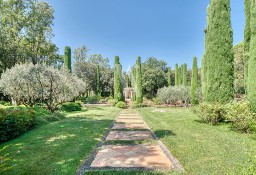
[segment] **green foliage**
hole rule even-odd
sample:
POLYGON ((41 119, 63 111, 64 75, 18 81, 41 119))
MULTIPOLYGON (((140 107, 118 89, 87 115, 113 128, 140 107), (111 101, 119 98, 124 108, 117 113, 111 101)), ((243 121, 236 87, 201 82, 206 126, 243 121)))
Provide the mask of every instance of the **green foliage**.
POLYGON ((114 105, 119 108, 124 109, 127 107, 125 102, 121 101, 118 102, 114 105))
POLYGON ((171 86, 171 68, 169 66, 167 74, 167 78, 168 86, 171 86))
POLYGON ((96 94, 99 95, 101 94, 100 89, 100 70, 99 65, 97 65, 97 69, 96 78, 96 94))
POLYGON ((117 100, 113 99, 108 99, 108 102, 107 103, 113 106, 114 106, 119 102, 117 100))
POLYGON ((225 110, 225 106, 219 103, 201 103, 196 109, 195 111, 199 118, 201 118, 203 122, 209 123, 215 125, 223 121, 224 121, 225 110))
POLYGON ((82 107, 80 103, 68 102, 69 103, 65 103, 61 105, 61 110, 68 112, 75 111, 80 111, 82 107))
POLYGON ((115 57, 114 74, 114 98, 118 101, 124 101, 123 91, 122 76, 122 67, 120 63, 119 58, 118 56, 115 57))
POLYGON ((11 102, 7 101, 0 101, 0 105, 9 106, 11 106, 11 102))
POLYGON ((234 86, 236 97, 237 98, 242 98, 245 93, 245 83, 244 74, 245 76, 244 69, 245 68, 244 61, 244 42, 241 42, 233 47, 234 53, 234 70, 235 75, 234 86))
POLYGON ((179 76, 179 67, 177 63, 175 66, 175 86, 176 86, 180 85, 179 76))
POLYGON ((198 83, 198 74, 197 59, 198 58, 194 57, 193 60, 192 76, 191 85, 190 96, 191 100, 191 104, 194 105, 198 104, 198 102, 199 102, 197 97, 198 83))
POLYGON ((142 103, 133 102, 131 105, 131 108, 134 109, 139 108, 146 107, 146 105, 142 103))
POLYGON ((248 72, 248 63, 250 56, 250 49, 251 31, 251 0, 244 0, 245 17, 245 21, 244 38, 244 81, 246 92, 247 90, 248 72))
POLYGON ((183 71, 182 74, 183 74, 182 77, 183 81, 182 79, 182 84, 183 86, 187 86, 188 85, 187 78, 187 73, 188 75, 187 68, 187 64, 183 64, 182 68, 183 66, 182 71, 183 71))
POLYGON ((160 105, 161 103, 159 99, 158 98, 154 98, 152 99, 154 104, 156 105, 160 105))
POLYGON ((83 102, 85 103, 94 104, 98 102, 98 96, 97 95, 93 95, 88 97, 87 97, 85 101, 83 102))
POLYGON ((71 73, 71 48, 68 46, 66 46, 64 50, 64 64, 65 68, 69 70, 71 73))
POLYGON ((251 16, 250 20, 251 22, 251 31, 250 50, 250 58, 248 62, 248 71, 247 92, 247 97, 251 105, 253 111, 256 112, 256 83, 255 79, 256 73, 256 27, 255 29, 256 23, 256 3, 254 0, 252 1, 251 2, 251 10, 250 8, 251 16))
POLYGON ((180 86, 176 87, 176 86, 174 87, 166 87, 158 89, 157 96, 157 97, 161 103, 168 104, 176 105, 184 103, 183 104, 187 107, 190 101, 190 87, 186 87, 180 86))
POLYGON ((206 80, 207 83, 206 97, 203 99, 209 102, 217 102, 224 103, 232 101, 234 96, 234 70, 233 39, 233 35, 230 16, 230 0, 211 0, 210 5, 208 9, 208 21, 206 43, 206 48, 204 56, 205 62, 207 69, 207 75, 206 79, 204 78, 204 82, 206 80))
POLYGON ((151 99, 152 98, 156 96, 157 92, 158 89, 168 85, 166 74, 167 70, 167 66, 166 68, 167 63, 166 62, 162 60, 158 60, 158 59, 153 57, 149 57, 146 61, 142 63, 142 83, 143 95, 146 97, 151 99))
POLYGON ((249 103, 245 102, 234 102, 226 105, 226 108, 225 119, 230 122, 233 126, 234 129, 243 132, 249 132, 256 131, 256 119, 255 115, 251 111, 249 103))
POLYGON ((142 103, 143 101, 142 86, 142 79, 141 64, 141 57, 138 57, 137 61, 136 62, 136 82, 137 86, 136 91, 136 102, 138 103, 142 103))

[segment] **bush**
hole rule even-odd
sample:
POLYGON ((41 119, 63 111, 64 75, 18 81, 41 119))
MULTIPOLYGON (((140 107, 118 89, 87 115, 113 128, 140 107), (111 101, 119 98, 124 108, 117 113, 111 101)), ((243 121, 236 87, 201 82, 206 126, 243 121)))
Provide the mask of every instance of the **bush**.
POLYGON ((147 105, 143 103, 132 102, 131 108, 133 109, 138 108, 146 107, 147 105))
POLYGON ((156 105, 160 105, 161 103, 159 99, 158 98, 154 98, 152 99, 154 104, 156 105))
POLYGON ((119 101, 115 106, 119 108, 124 109, 126 108, 126 103, 122 101, 119 101))
POLYGON ((11 102, 7 101, 0 101, 0 105, 9 106, 11 106, 11 102))
POLYGON ((232 123, 233 128, 242 132, 247 132, 256 131, 256 119, 250 108, 250 107, 249 103, 245 102, 234 102, 226 105, 226 110, 225 117, 227 121, 232 123))
POLYGON ((113 99, 109 99, 107 103, 113 106, 114 106, 119 102, 117 100, 113 99))
POLYGON ((158 88, 157 97, 161 103, 170 104, 175 105, 175 106, 179 104, 179 103, 183 103, 187 107, 190 101, 190 87, 176 86, 174 87, 166 87, 159 89, 158 88))
POLYGON ((20 109, 10 110, 0 109, 1 113, 0 120, 0 142, 2 142, 16 137, 27 131, 32 128, 33 128, 35 117, 35 111, 31 109, 20 109))
POLYGON ((94 104, 98 102, 98 97, 96 95, 92 95, 94 96, 91 96, 87 98, 86 99, 85 103, 94 104))
POLYGON ((36 107, 32 108, 13 107, 13 108, 4 109, 0 109, 0 143, 14 138, 29 130, 42 125, 45 124, 65 118, 63 114, 59 113, 52 113, 47 110, 43 108, 36 107))
POLYGON ((197 114, 199 118, 201 118, 204 122, 209 123, 214 125, 219 123, 220 122, 224 121, 225 111, 225 106, 221 104, 217 103, 213 104, 205 103, 201 103, 196 109, 196 114, 197 114))
POLYGON ((80 103, 69 102, 67 103, 62 104, 61 109, 62 110, 68 112, 76 111, 80 111, 82 107, 80 103))

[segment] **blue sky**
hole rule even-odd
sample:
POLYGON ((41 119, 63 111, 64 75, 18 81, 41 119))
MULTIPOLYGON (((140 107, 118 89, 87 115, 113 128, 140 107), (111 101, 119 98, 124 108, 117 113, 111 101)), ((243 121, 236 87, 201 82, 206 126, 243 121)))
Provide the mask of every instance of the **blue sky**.
MULTIPOLYGON (((153 56, 159 59, 164 59, 172 69, 177 62, 179 64, 186 63, 191 67, 193 57, 197 56, 200 61, 204 51, 204 29, 206 25, 206 9, 210 0, 61 0, 46 0, 55 10, 55 16, 53 30, 55 35, 53 41, 59 48, 60 53, 63 54, 63 48, 67 45, 73 49, 85 44, 90 50, 90 54, 96 53, 109 58, 112 67, 115 55, 119 56, 124 71, 134 64, 138 56, 141 56, 143 62, 148 57, 153 56)), ((244 20, 244 9, 242 0, 231 0, 231 8, 232 24, 234 35, 234 45, 243 40, 244 20)))

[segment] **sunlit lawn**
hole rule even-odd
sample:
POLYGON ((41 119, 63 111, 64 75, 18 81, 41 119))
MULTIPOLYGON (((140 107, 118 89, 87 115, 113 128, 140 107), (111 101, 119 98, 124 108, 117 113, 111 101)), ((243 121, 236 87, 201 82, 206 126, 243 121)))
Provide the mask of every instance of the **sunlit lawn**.
POLYGON ((206 124, 200 122, 196 115, 195 115, 188 109, 176 108, 162 108, 167 112, 160 112, 159 109, 151 108, 143 108, 138 110, 148 125, 153 129, 155 133, 171 151, 174 156, 180 160, 186 171, 186 174, 243 174, 241 173, 248 174, 253 170, 256 175, 256 136, 248 134, 241 134, 230 130, 228 125, 213 126, 206 124))
POLYGON ((66 119, 42 126, 39 128, 28 132, 15 139, 0 145, 0 174, 12 175, 13 174, 21 175, 36 174, 36 175, 43 174, 76 174, 77 170, 99 141, 120 110, 114 107, 95 107, 88 110, 85 110, 78 112, 69 113, 66 119))

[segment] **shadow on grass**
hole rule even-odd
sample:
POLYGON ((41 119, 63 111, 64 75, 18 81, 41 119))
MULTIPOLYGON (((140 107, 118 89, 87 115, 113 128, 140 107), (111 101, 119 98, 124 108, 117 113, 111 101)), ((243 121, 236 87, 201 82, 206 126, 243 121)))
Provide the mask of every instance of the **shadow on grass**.
POLYGON ((70 117, 59 121, 44 125, 36 129, 29 131, 14 139, 0 145, 0 174, 7 175, 17 174, 18 171, 21 174, 53 174, 57 172, 61 174, 73 174, 80 165, 80 160, 87 156, 93 149, 100 140, 113 120, 109 119, 102 119, 102 120, 77 116, 75 117, 70 117))
POLYGON ((173 131, 169 130, 155 130, 154 132, 157 137, 159 138, 163 138, 167 136, 176 136, 176 135, 173 131))

